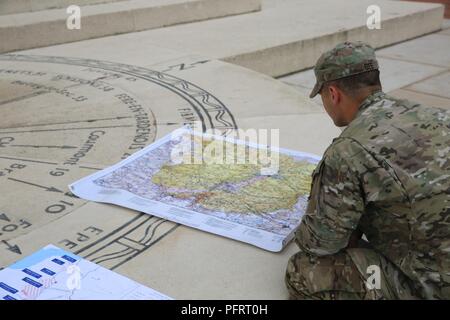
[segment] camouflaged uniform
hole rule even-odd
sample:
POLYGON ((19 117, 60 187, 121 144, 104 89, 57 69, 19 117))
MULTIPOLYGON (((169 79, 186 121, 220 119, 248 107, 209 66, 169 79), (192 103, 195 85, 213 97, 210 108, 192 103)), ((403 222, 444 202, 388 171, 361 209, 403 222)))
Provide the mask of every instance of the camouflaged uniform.
POLYGON ((292 298, 335 299, 450 299, 450 111, 428 107, 404 100, 399 100, 380 92, 367 97, 360 107, 357 116, 327 150, 314 172, 309 204, 295 237, 301 251, 290 259, 286 272, 286 283, 292 298), (368 266, 377 265, 381 272, 380 289, 368 289, 366 282, 369 276, 368 266), (346 248, 351 234, 357 229, 364 233, 368 243, 361 240, 358 248, 346 248))

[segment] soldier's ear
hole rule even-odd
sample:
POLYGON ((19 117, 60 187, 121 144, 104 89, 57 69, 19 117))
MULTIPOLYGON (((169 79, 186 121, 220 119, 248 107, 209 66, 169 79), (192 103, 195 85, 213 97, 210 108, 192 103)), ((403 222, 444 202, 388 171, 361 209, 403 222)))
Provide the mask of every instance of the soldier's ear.
POLYGON ((338 87, 333 85, 329 85, 327 89, 330 97, 331 102, 332 100, 333 105, 338 105, 342 97, 341 96, 341 92, 338 87))

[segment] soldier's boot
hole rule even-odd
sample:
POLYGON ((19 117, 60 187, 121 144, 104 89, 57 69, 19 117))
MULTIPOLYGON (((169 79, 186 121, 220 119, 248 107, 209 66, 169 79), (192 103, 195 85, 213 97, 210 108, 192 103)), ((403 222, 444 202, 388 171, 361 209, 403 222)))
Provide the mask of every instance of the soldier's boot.
POLYGON ((344 250, 334 255, 319 257, 300 252, 291 257, 288 263, 285 280, 291 299, 334 299, 338 300, 345 299, 369 300, 388 299, 416 299, 411 283, 400 270, 383 256, 370 249, 362 248, 353 248, 344 250))

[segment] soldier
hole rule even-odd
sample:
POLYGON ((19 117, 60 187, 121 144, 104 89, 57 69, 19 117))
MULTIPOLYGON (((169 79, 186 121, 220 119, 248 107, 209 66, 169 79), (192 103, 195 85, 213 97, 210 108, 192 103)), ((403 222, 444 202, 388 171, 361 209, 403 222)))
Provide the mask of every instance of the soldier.
POLYGON ((425 106, 405 100, 396 99, 382 92, 377 61, 373 48, 361 42, 344 42, 320 57, 314 69, 317 81, 310 97, 320 94, 326 111, 338 127, 347 126, 339 137, 333 140, 314 172, 308 207, 296 234, 295 240, 301 250, 288 261, 285 281, 292 299, 450 299, 450 111, 425 106))

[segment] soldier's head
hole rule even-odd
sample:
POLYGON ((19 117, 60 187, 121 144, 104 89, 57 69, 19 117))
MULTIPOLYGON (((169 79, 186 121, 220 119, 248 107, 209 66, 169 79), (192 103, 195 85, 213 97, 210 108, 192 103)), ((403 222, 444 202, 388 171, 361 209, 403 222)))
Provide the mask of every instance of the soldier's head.
POLYGON ((376 59, 374 49, 367 44, 360 42, 346 42, 338 45, 331 50, 324 53, 318 60, 314 69, 316 80, 316 84, 310 95, 311 99, 319 93, 326 111, 332 119, 336 126, 345 126, 352 121, 355 116, 362 101, 368 96, 374 92, 381 90, 381 85, 379 77, 378 63, 376 59))

